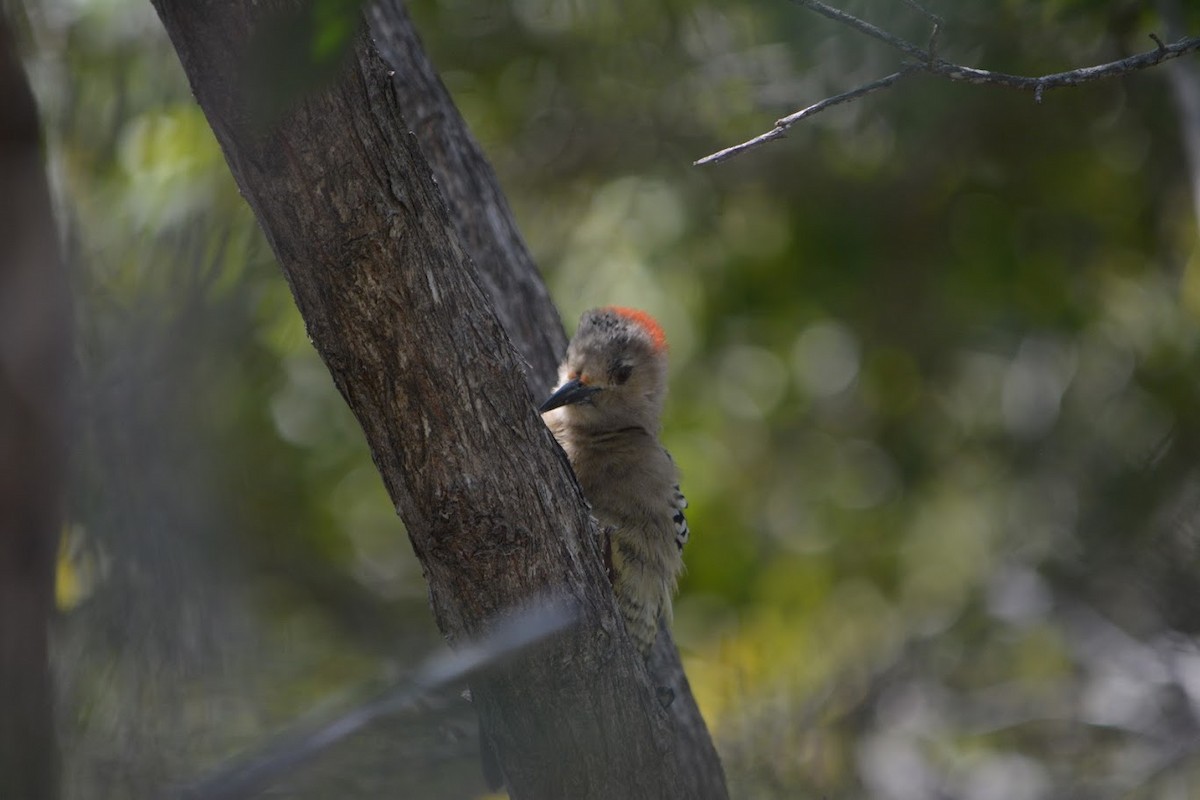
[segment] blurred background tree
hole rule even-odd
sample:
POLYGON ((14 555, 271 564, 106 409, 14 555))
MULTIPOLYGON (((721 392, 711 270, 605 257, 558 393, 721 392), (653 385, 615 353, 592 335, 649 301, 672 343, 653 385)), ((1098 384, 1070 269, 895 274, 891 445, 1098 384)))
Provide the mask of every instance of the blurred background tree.
MULTIPOLYGON (((1165 68, 1044 98, 922 79, 805 121, 784 140, 717 167, 692 168, 694 159, 765 130, 776 117, 894 70, 897 54, 782 0, 642 2, 415 0, 410 7, 449 88, 495 166, 568 325, 591 305, 623 302, 654 312, 672 337, 673 373, 665 439, 683 469, 693 535, 674 628, 737 797, 1188 798, 1200 794, 1200 272, 1192 191, 1165 68)), ((56 651, 67 798, 136 797, 191 778, 301 715, 335 704, 363 685, 407 672, 437 642, 420 573, 353 421, 308 342, 298 315, 149 5, 139 0, 49 0, 13 7, 48 133, 51 172, 74 274, 82 383, 73 486, 60 558, 56 651)), ((969 0, 929 5, 946 20, 940 53, 957 62, 1034 76, 1145 51, 1163 23, 1145 2, 969 0)), ((354 740, 274 790, 281 796, 479 796, 469 712, 451 697, 354 740)), ((903 3, 857 0, 843 7, 920 42, 928 24, 903 3)), ((1200 32, 1200 9, 1185 8, 1183 29, 1200 32)))

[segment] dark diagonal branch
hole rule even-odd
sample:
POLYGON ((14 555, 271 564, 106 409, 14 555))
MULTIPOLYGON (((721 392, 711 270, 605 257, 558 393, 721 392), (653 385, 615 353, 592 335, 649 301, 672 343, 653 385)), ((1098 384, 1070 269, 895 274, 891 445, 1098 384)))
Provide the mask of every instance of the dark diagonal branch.
POLYGON ((718 163, 770 141, 785 137, 787 129, 799 121, 828 108, 891 86, 908 74, 921 72, 953 81, 994 86, 1031 92, 1039 104, 1045 91, 1121 76, 1200 51, 1200 37, 1187 37, 1167 46, 1154 34, 1155 49, 1107 63, 1039 76, 1024 76, 967 67, 937 57, 937 42, 943 21, 914 0, 903 1, 930 19, 932 27, 928 45, 924 48, 850 14, 815 0, 792 0, 794 2, 879 41, 916 60, 904 64, 899 72, 826 99, 777 121, 773 129, 742 143, 722 150, 695 161, 696 166, 718 163))
POLYGON ((929 60, 930 54, 928 50, 880 28, 866 21, 817 0, 793 0, 795 3, 880 41, 914 58, 924 61, 929 60))
POLYGON ((318 725, 298 727, 278 737, 261 749, 222 766, 197 783, 165 794, 166 800, 243 800, 254 796, 279 778, 380 719, 412 710, 427 696, 457 683, 563 630, 577 620, 578 610, 549 598, 500 621, 476 641, 464 643, 457 650, 443 652, 428 658, 413 677, 373 698, 318 725))
POLYGON ((24 800, 53 800, 59 796, 58 756, 55 742, 49 627, 54 608, 54 575, 68 440, 68 398, 72 340, 68 280, 57 238, 49 184, 43 164, 40 115, 4 15, 0 10, 0 157, 0 796, 24 800))

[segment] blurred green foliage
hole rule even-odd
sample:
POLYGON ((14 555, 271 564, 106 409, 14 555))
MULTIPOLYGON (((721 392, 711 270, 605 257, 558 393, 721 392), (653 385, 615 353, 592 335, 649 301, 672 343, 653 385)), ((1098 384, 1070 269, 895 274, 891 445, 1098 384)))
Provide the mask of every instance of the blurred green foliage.
MULTIPOLYGON (((648 308, 672 339, 673 373, 665 437, 683 470, 693 536, 674 623, 694 687, 720 746, 736 797, 1023 798, 1126 796, 1182 799, 1200 794, 1200 483, 1200 257, 1178 122, 1161 68, 1044 97, 922 79, 820 114, 776 142, 719 167, 692 168, 692 160, 766 130, 777 117, 895 69, 897 54, 782 0, 619 2, 604 0, 414 0, 411 8, 443 78, 495 166, 569 327, 584 308, 611 302, 648 308)), ((436 640, 424 604, 424 583, 355 426, 307 341, 295 308, 148 5, 130 0, 57 0, 23 8, 29 68, 46 118, 50 163, 75 268, 82 390, 68 575, 94 575, 63 612, 60 651, 70 797, 105 797, 185 778, 351 682, 406 668, 436 640), (168 687, 188 702, 140 696, 168 687)), ((1147 50, 1159 20, 1142 2, 928 2, 945 20, 940 54, 969 65, 1038 75, 1147 50)), ((903 3, 858 0, 843 7, 917 42, 928 24, 903 3)), ((346 35, 341 2, 314 14, 324 59, 346 35)), ((415 783, 418 796, 465 796, 480 786, 469 775, 457 784, 415 783)), ((411 759, 436 766, 452 756, 414 748, 411 759)), ((1200 10, 1187 7, 1190 32, 1200 32, 1200 10)))

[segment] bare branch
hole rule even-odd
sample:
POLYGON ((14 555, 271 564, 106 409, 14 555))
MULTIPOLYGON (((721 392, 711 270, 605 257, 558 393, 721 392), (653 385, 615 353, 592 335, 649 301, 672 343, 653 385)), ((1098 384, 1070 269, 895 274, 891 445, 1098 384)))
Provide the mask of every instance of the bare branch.
POLYGON ((842 24, 846 25, 862 33, 885 43, 894 48, 922 61, 930 60, 930 52, 913 43, 885 31, 872 24, 841 10, 834 8, 816 0, 792 0, 794 2, 842 24))
POLYGON ((828 98, 777 121, 773 129, 750 140, 717 152, 695 162, 694 166, 721 162, 733 157, 746 150, 760 145, 766 142, 785 137, 787 129, 801 120, 818 113, 830 107, 844 103, 891 86, 916 69, 913 65, 907 65, 897 72, 844 93, 828 98))
POLYGON ((954 64, 939 59, 920 66, 924 71, 952 80, 978 84, 986 84, 1027 91, 1036 91, 1072 86, 1123 75, 1157 65, 1162 62, 1200 51, 1200 37, 1188 37, 1170 45, 1157 47, 1153 50, 1112 62, 1036 77, 1021 76, 972 68, 954 64))
POLYGON ((936 58, 937 48, 937 42, 943 23, 942 17, 930 11, 915 0, 904 0, 905 4, 912 8, 926 17, 931 21, 932 27, 929 39, 927 45, 927 49, 930 57, 936 58))
POLYGON ((928 47, 924 49, 859 18, 815 0, 792 0, 798 4, 884 43, 917 60, 904 65, 900 71, 847 92, 830 97, 778 121, 773 129, 738 145, 717 152, 693 162, 696 166, 718 163, 770 141, 783 138, 788 127, 831 106, 846 102, 892 85, 907 74, 918 71, 955 81, 981 85, 989 85, 1032 92, 1036 103, 1041 104, 1045 90, 1073 86, 1124 75, 1200 51, 1200 37, 1187 37, 1166 46, 1157 35, 1150 36, 1156 43, 1155 49, 1112 62, 1039 76, 1023 76, 962 66, 936 57, 936 46, 942 23, 941 19, 914 0, 903 1, 930 19, 933 25, 928 47))
MULTIPOLYGON (((1174 99, 1179 118, 1180 132, 1189 169, 1193 196, 1193 210, 1200 223, 1200 64, 1177 61, 1167 67, 1167 76, 1173 90, 1174 99)), ((1157 5, 1164 22, 1168 36, 1177 35, 1183 29, 1182 10, 1178 0, 1159 0, 1157 5)))

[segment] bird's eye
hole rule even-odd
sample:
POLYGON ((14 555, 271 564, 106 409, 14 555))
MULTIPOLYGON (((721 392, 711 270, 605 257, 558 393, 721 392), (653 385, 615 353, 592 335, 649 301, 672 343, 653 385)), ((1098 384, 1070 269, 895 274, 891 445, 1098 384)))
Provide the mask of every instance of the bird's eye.
POLYGON ((627 382, 631 375, 633 369, 631 365, 625 364, 619 364, 614 370, 612 374, 614 381, 618 384, 623 384, 627 382))

